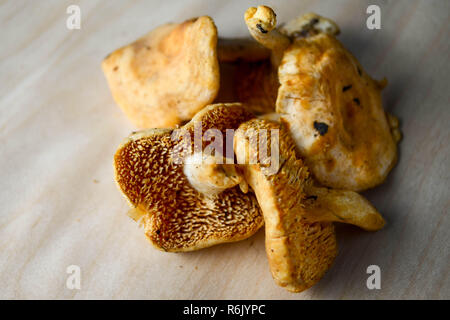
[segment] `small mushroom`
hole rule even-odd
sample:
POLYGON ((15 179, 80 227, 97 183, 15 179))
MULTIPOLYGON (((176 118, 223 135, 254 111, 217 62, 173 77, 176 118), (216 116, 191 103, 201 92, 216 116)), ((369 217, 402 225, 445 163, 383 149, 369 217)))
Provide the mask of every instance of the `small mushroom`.
MULTIPOLYGON (((254 234, 263 224, 263 219, 255 197, 252 193, 243 193, 238 185, 242 180, 237 172, 225 165, 205 164, 206 175, 202 173, 192 166, 193 160, 186 166, 185 161, 178 161, 177 155, 184 159, 196 157, 195 153, 189 152, 189 148, 195 150, 195 132, 197 124, 200 124, 200 134, 204 135, 208 129, 214 128, 226 135, 226 129, 236 129, 241 122, 248 120, 253 117, 241 104, 219 104, 206 107, 184 126, 176 131, 171 129, 151 129, 133 134, 122 143, 115 154, 114 163, 116 182, 132 207, 131 216, 142 223, 147 237, 154 246, 165 251, 175 252, 196 250, 221 243, 242 240, 254 234), (187 134, 191 138, 189 142, 178 139, 187 134)), ((202 138, 201 149, 195 152, 204 151, 209 145, 202 138)))
POLYGON ((186 157, 183 169, 185 175, 192 187, 201 193, 208 196, 212 195, 216 195, 224 191, 237 185, 245 184, 242 174, 240 174, 234 164, 223 164, 223 158, 220 157, 206 156, 199 152, 186 157))
POLYGON ((224 62, 220 61, 221 82, 219 92, 215 100, 216 103, 223 102, 233 102, 238 101, 244 104, 246 108, 257 115, 261 115, 267 113, 275 112, 275 106, 279 84, 276 71, 272 67, 270 60, 267 57, 266 59, 253 61, 250 60, 240 59, 230 62, 224 62))
POLYGON ((108 81, 114 99, 136 126, 142 128, 154 128, 173 127, 191 119, 198 111, 213 101, 217 94, 219 87, 219 66, 216 49, 217 41, 217 29, 212 19, 206 15, 183 22, 179 24, 167 24, 157 28, 142 38, 110 54, 102 63, 102 67, 108 81))
POLYGON ((297 154, 295 143, 285 125, 277 122, 260 119, 252 119, 240 125, 234 137, 234 143, 237 160, 242 166, 244 178, 255 193, 264 217, 266 232, 266 250, 272 274, 277 284, 291 291, 299 292, 311 287, 321 278, 331 265, 337 253, 336 239, 332 222, 341 222, 353 224, 368 230, 374 231, 384 227, 384 219, 369 202, 354 191, 333 190, 316 185, 308 169, 301 156, 297 154))
POLYGON ((397 142, 401 135, 398 127, 390 126, 382 105, 381 91, 385 84, 374 80, 369 76, 351 53, 347 51, 334 36, 339 33, 339 29, 333 21, 314 14, 307 14, 288 23, 278 31, 275 27, 275 13, 269 7, 250 8, 247 12, 255 12, 262 26, 270 25, 269 32, 265 33, 251 26, 258 21, 246 19, 251 34, 263 45, 268 42, 276 61, 280 61, 278 72, 279 87, 276 105, 276 112, 280 113, 282 120, 289 124, 289 128, 298 148, 302 154, 315 177, 321 184, 335 188, 357 191, 368 189, 383 182, 397 160, 397 142), (274 32, 274 37, 268 37, 274 32), (265 13, 257 15, 259 11, 265 13))

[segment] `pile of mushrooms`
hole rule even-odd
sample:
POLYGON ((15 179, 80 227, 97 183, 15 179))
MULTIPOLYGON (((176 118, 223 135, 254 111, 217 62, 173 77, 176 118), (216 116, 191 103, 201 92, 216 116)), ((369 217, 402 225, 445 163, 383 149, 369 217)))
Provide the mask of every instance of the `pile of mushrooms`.
POLYGON ((270 7, 260 6, 246 10, 245 20, 251 35, 256 41, 248 39, 218 39, 216 27, 210 17, 195 18, 180 24, 167 24, 156 29, 137 41, 114 52, 105 59, 102 65, 115 101, 142 131, 134 132, 119 147, 114 157, 115 180, 131 206, 129 215, 144 227, 146 237, 158 249, 169 252, 192 251, 218 244, 247 239, 265 224, 266 250, 272 275, 277 284, 293 292, 299 292, 309 288, 319 281, 332 264, 338 252, 333 222, 349 223, 369 231, 380 230, 386 222, 375 208, 357 192, 381 184, 397 161, 397 144, 401 137, 397 119, 383 110, 380 93, 387 81, 374 81, 335 37, 340 30, 333 21, 314 14, 306 14, 277 29, 275 13, 270 7), (238 68, 233 81, 236 103, 220 102, 221 65, 232 62, 238 68))

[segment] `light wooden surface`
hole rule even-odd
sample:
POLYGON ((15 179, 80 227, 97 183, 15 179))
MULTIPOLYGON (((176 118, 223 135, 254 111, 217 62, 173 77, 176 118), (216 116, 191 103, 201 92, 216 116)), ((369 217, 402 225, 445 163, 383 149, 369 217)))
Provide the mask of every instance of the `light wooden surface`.
POLYGON ((113 101, 100 68, 100 62, 108 53, 142 35, 159 24, 207 14, 214 18, 221 36, 247 36, 243 15, 248 6, 259 4, 253 1, 28 1, 0 1, 0 298, 114 298, 307 299, 450 298, 449 264, 450 226, 449 214, 450 196, 449 14, 450 1, 263 1, 275 8, 281 23, 303 12, 313 11, 335 19, 342 28, 341 41, 357 56, 370 74, 377 78, 387 77, 390 83, 384 94, 386 109, 399 116, 404 137, 400 147, 400 160, 385 184, 365 193, 388 220, 386 228, 376 233, 367 233, 352 227, 340 226, 338 230, 340 253, 333 267, 318 285, 301 294, 292 294, 276 286, 272 281, 265 255, 263 229, 249 240, 185 254, 163 253, 151 248, 137 224, 126 216, 128 206, 113 182, 112 158, 118 143, 134 129, 113 101), (369 3, 378 3, 382 9, 382 30, 370 31, 365 26, 366 10, 369 3), (82 16, 81 30, 66 29, 66 7, 73 3, 80 4, 82 16), (381 266, 382 290, 368 290, 366 268, 372 264, 381 266), (66 267, 77 264, 81 269, 81 290, 66 289, 66 267))

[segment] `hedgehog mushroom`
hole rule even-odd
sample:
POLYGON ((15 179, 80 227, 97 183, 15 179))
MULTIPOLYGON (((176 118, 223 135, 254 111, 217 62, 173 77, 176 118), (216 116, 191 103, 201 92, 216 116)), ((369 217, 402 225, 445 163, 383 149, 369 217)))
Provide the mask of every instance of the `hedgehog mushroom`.
MULTIPOLYGON (((132 207, 133 218, 142 222, 147 237, 154 246, 162 250, 172 252, 191 251, 221 243, 242 240, 254 234, 264 223, 255 196, 250 193, 244 194, 238 185, 242 180, 237 172, 222 169, 220 164, 207 166, 209 174, 205 182, 201 176, 195 174, 195 167, 186 169, 184 161, 178 161, 178 156, 182 159, 195 155, 189 153, 189 149, 195 148, 195 141, 179 140, 181 136, 195 137, 196 123, 200 123, 200 134, 204 134, 209 128, 214 128, 223 133, 228 129, 236 129, 241 122, 248 120, 253 116, 239 104, 223 104, 209 106, 196 115, 193 120, 177 131, 170 129, 152 129, 132 134, 117 150, 114 159, 116 182, 132 207), (202 187, 202 184, 212 183, 215 187, 202 187)), ((203 141, 200 146, 203 150, 207 145, 203 141)))
POLYGON ((275 106, 279 84, 276 72, 273 69, 270 60, 261 60, 263 61, 247 62, 238 62, 234 75, 233 84, 236 100, 246 104, 251 111, 257 115, 261 115, 275 112, 275 106))
POLYGON ((401 136, 396 118, 385 113, 382 106, 381 91, 386 83, 373 80, 364 70, 352 54, 346 50, 334 36, 339 33, 339 29, 334 22, 314 14, 307 14, 288 23, 279 30, 275 29, 274 20, 275 13, 268 7, 248 10, 256 13, 261 10, 265 13, 258 15, 262 26, 270 25, 270 29, 257 32, 259 28, 252 28, 251 34, 263 44, 274 30, 277 37, 270 38, 279 45, 271 44, 268 48, 275 47, 274 56, 279 57, 278 79, 280 83, 275 110, 281 115, 281 120, 287 122, 295 142, 315 177, 321 184, 335 188, 359 191, 381 184, 397 161, 397 143, 401 136))
POLYGON ((300 292, 314 285, 321 278, 331 265, 337 253, 336 238, 332 222, 341 222, 353 224, 368 230, 377 230, 383 227, 384 219, 369 202, 360 195, 352 191, 332 190, 315 185, 310 175, 308 168, 296 151, 295 143, 285 125, 277 122, 259 119, 253 119, 240 125, 234 137, 234 146, 238 163, 242 165, 242 170, 246 181, 255 193, 264 217, 266 232, 266 250, 273 277, 278 284, 291 291, 300 292))
MULTIPOLYGON (((258 28, 264 28, 269 29, 271 25, 267 25, 262 26, 257 16, 265 13, 267 7, 262 6, 258 13, 253 12, 249 13, 250 8, 246 14, 246 18, 250 24, 249 29, 252 34, 258 41, 242 41, 232 40, 224 43, 225 45, 219 45, 219 60, 222 62, 234 62, 233 74, 232 78, 233 100, 243 102, 249 110, 258 115, 275 112, 275 104, 279 85, 277 77, 277 65, 270 62, 278 59, 274 56, 274 52, 283 53, 284 47, 278 45, 276 34, 276 30, 270 33, 267 40, 263 41, 266 37, 258 37, 260 32, 258 28), (265 51, 261 50, 263 47, 265 51)), ((219 96, 223 96, 222 91, 223 84, 219 96)), ((282 39, 288 39, 279 34, 282 39)), ((285 44, 289 45, 289 39, 285 44)), ((274 20, 273 25, 277 24, 274 20)))
POLYGON ((212 19, 206 15, 177 24, 172 23, 161 26, 152 31, 140 39, 110 54, 102 63, 102 67, 108 81, 113 97, 116 102, 135 125, 140 128, 154 128, 173 127, 191 119, 195 113, 213 101, 217 94, 219 87, 219 67, 216 50, 217 40, 217 29, 212 19))

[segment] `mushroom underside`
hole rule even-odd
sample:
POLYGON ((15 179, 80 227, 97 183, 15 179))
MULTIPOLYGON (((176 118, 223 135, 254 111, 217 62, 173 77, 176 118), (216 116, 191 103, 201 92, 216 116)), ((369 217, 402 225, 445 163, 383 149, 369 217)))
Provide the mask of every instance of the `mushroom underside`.
MULTIPOLYGON (((238 186, 226 189, 217 194, 203 194, 194 188, 184 173, 184 163, 175 161, 174 155, 182 159, 189 150, 178 140, 180 132, 174 134, 174 130, 151 129, 133 134, 119 147, 114 160, 117 184, 130 203, 140 214, 136 215, 143 224, 147 238, 159 249, 174 252, 195 250, 216 244, 244 239, 255 233, 263 225, 263 219, 254 194, 250 193, 244 194, 238 186)), ((216 105, 208 107, 182 128, 193 138, 194 137, 194 123, 198 121, 202 122, 201 133, 205 133, 208 128, 228 129, 252 117, 240 104, 232 105, 216 105)), ((189 146, 194 147, 194 140, 192 139, 189 146)))

